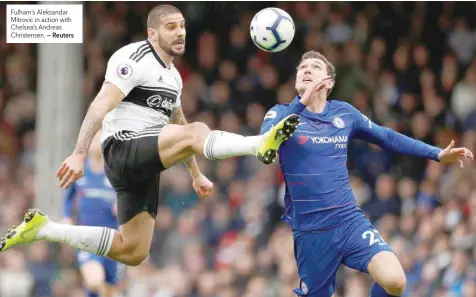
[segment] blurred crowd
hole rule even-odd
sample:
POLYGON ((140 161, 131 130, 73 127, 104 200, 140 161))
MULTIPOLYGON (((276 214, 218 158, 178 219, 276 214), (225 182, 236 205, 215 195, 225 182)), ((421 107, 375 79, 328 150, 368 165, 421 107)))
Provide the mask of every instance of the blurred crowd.
MULTIPOLYGON (((184 80, 183 109, 188 121, 203 121, 212 128, 249 135, 257 133, 267 110, 275 104, 289 102, 295 95, 293 76, 301 54, 308 49, 319 50, 337 67, 337 83, 330 97, 351 103, 375 122, 425 142, 445 148, 452 139, 476 153, 476 5, 472 2, 380 2, 376 3, 332 2, 253 3, 225 2, 181 2, 176 4, 187 18, 187 50, 185 56, 174 61, 184 80), (253 14, 266 6, 278 6, 289 12, 295 20, 296 35, 292 45, 282 53, 270 54, 258 50, 249 39, 249 24, 253 14)), ((216 183, 213 198, 200 202, 191 185, 191 181, 185 166, 177 166, 162 173, 160 204, 150 258, 141 265, 126 269, 121 296, 186 297, 288 297, 299 284, 294 258, 291 231, 280 219, 283 209, 283 180, 277 165, 263 166, 254 158, 246 157, 211 163, 199 157, 200 169, 216 183)), ((354 141, 349 149, 349 171, 352 185, 359 204, 397 254, 406 272, 408 281, 405 297, 476 297, 476 165, 466 162, 464 168, 445 167, 436 162, 392 154, 370 144, 354 141)), ((34 198, 35 169, 36 46, 32 44, 6 44, 2 22, 0 50, 0 182, 0 227, 5 228, 17 223, 34 198)), ((73 248, 41 242, 0 255, 0 297, 84 297, 73 248)), ((102 84, 107 60, 115 50, 129 42, 145 38, 145 20, 149 9, 158 3, 142 2, 91 2, 84 5, 84 101, 89 104, 102 84)), ((336 297, 367 297, 371 282, 368 276, 343 267, 338 273, 336 297)), ((5 6, 0 19, 5 20, 5 6)))

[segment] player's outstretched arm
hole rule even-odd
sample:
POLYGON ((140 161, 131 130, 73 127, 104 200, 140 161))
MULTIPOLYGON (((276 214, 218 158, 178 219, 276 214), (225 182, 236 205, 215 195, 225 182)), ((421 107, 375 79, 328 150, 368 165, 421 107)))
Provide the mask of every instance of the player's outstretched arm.
POLYGON ((84 162, 92 140, 99 129, 106 114, 118 105, 124 97, 124 94, 113 84, 106 82, 103 85, 100 91, 90 106, 81 126, 76 146, 71 156, 64 161, 57 172, 57 176, 60 181, 60 187, 68 188, 73 182, 83 176, 84 172, 84 162))
POLYGON ((457 162, 462 165, 461 157, 466 156, 468 159, 473 160, 473 154, 465 148, 454 148, 454 141, 447 148, 443 149, 430 145, 418 140, 408 137, 389 128, 380 126, 374 123, 367 117, 351 106, 351 112, 354 120, 353 133, 354 138, 365 140, 378 145, 388 150, 403 154, 407 154, 416 157, 425 158, 446 163, 452 163, 457 162))

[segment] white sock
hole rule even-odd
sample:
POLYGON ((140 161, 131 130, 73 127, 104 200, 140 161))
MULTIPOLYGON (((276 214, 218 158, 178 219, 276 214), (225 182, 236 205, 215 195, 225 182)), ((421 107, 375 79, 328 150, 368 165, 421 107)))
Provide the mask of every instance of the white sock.
POLYGON ((210 160, 218 160, 232 157, 250 155, 255 155, 263 136, 250 136, 246 137, 241 135, 217 130, 210 132, 206 139, 203 153, 206 158, 210 160))
POLYGON ((112 245, 115 230, 103 227, 83 226, 77 226, 66 224, 55 223, 50 221, 41 228, 38 233, 38 239, 43 239, 52 242, 59 242, 67 244, 75 248, 89 252, 101 256, 107 256, 112 245))

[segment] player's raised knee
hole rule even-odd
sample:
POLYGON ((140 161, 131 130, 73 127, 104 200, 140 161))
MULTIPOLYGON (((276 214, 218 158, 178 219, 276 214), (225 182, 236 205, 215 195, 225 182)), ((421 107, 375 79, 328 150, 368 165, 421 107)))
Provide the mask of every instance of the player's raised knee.
POLYGON ((211 130, 210 129, 205 123, 201 122, 196 122, 185 125, 185 132, 188 136, 192 138, 201 137, 206 137, 211 130))
POLYGON ((406 284, 406 277, 402 270, 402 272, 395 271, 394 273, 390 273, 387 277, 383 286, 386 292, 394 296, 400 296, 405 292, 406 284))
POLYGON ((188 142, 188 146, 193 152, 197 153, 201 153, 207 136, 208 136, 211 131, 209 127, 205 123, 201 122, 195 122, 185 126, 185 132, 188 142))

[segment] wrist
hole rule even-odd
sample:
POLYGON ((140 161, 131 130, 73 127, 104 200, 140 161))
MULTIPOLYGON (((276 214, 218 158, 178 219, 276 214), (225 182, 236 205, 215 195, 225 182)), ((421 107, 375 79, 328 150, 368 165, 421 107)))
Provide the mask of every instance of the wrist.
POLYGON ((436 150, 436 154, 435 161, 441 161, 443 150, 439 148, 436 150))
POLYGON ((72 155, 74 155, 83 159, 85 159, 87 154, 84 150, 80 150, 76 149, 74 150, 72 155))
POLYGON ((190 169, 190 174, 193 180, 196 180, 194 179, 198 178, 203 174, 198 170, 194 170, 190 169))

